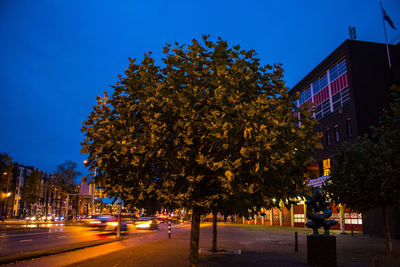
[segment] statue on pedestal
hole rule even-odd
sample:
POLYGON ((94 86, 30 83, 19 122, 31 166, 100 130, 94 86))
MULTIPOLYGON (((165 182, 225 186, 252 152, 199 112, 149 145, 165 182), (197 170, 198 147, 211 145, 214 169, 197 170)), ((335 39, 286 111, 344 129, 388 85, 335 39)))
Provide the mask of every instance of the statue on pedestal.
POLYGON ((318 229, 322 226, 325 230, 324 235, 330 235, 329 231, 330 227, 339 223, 335 220, 327 220, 332 214, 332 210, 328 208, 329 202, 326 202, 326 198, 321 188, 315 188, 311 198, 307 198, 306 205, 307 205, 306 212, 307 217, 310 221, 305 224, 308 227, 313 229, 313 235, 319 235, 318 229))

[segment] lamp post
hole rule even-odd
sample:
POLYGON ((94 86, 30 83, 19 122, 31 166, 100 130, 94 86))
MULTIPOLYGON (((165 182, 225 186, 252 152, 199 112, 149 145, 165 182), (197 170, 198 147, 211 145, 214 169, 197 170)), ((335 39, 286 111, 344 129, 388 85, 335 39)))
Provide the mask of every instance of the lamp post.
MULTIPOLYGON (((95 203, 94 199, 95 191, 95 183, 93 183, 91 195, 92 195, 92 215, 96 214, 95 213, 95 203)), ((96 176, 96 171, 97 169, 95 166, 94 175, 94 180, 96 176)), ((86 166, 86 165, 88 162, 89 161, 85 160, 83 162, 85 166, 86 166)))
MULTIPOLYGON (((6 192, 7 190, 5 197, 5 206, 6 216, 8 216, 8 197, 12 194, 9 191, 9 179, 7 176, 6 192)), ((3 175, 6 176, 9 174, 6 172, 4 172, 3 175)))

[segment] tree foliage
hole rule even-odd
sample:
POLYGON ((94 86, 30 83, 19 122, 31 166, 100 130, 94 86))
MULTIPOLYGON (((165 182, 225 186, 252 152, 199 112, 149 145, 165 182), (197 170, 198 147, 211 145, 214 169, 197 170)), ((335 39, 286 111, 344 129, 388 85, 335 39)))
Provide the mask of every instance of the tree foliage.
POLYGON ((77 186, 75 182, 75 180, 81 173, 75 169, 77 169, 77 164, 74 162, 68 160, 64 162, 64 163, 57 166, 57 169, 53 176, 54 176, 53 184, 57 189, 59 191, 67 193, 75 193, 77 186))
POLYGON ((37 170, 33 170, 30 174, 29 176, 25 176, 23 185, 21 188, 21 195, 22 201, 26 204, 31 205, 35 203, 39 202, 41 195, 41 176, 42 176, 41 172, 37 170))
POLYGON ((13 165, 12 158, 6 153, 0 153, 0 184, 1 192, 8 192, 8 190, 7 186, 11 186, 12 178, 13 165))
POLYGON ((306 110, 298 109, 293 103, 295 97, 289 96, 283 80, 283 70, 279 64, 262 66, 254 50, 246 51, 237 46, 229 47, 227 42, 220 39, 214 43, 205 35, 202 43, 194 39, 191 45, 167 45, 164 49, 163 66, 157 66, 150 53, 145 55, 140 65, 132 58, 124 77, 120 77, 111 96, 106 92, 103 98, 97 96, 97 104, 81 129, 85 136, 82 152, 89 155, 88 160, 92 171, 97 170, 96 180, 110 196, 121 196, 125 202, 140 207, 147 205, 160 205, 166 207, 187 207, 193 209, 193 214, 200 214, 226 203, 232 198, 247 198, 250 209, 273 197, 279 199, 297 195, 304 183, 303 167, 309 158, 309 151, 316 147, 320 136, 313 133, 314 120, 306 110), (302 123, 293 115, 294 110, 301 113, 302 123))

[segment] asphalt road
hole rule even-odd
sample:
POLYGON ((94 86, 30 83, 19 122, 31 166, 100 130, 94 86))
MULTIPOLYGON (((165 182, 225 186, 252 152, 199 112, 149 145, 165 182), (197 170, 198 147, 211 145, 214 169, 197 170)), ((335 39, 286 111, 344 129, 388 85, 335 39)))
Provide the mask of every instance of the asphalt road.
POLYGON ((0 256, 3 256, 18 253, 60 246, 75 243, 99 239, 114 238, 115 234, 97 231, 92 229, 80 226, 50 225, 48 229, 43 229, 26 231, 22 231, 0 232, 0 256))
MULTIPOLYGON (((61 224, 40 224, 41 229, 35 229, 4 232, 0 232, 0 257, 3 256, 19 253, 63 246, 76 243, 116 237, 116 233, 97 230, 96 228, 92 228, 76 225, 72 226, 68 226, 61 224)), ((123 236, 135 235, 137 234, 147 232, 142 230, 137 230, 130 224, 128 224, 128 231, 122 233, 123 236)), ((161 230, 167 227, 166 223, 162 223, 158 225, 161 230)), ((9 227, 15 226, 14 224, 9 227)))

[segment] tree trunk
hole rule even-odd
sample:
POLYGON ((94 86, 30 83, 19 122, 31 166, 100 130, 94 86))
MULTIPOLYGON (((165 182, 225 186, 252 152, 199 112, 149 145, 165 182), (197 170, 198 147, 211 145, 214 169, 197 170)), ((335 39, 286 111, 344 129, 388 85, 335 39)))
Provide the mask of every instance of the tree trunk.
POLYGON ((190 247, 190 266, 193 267, 197 267, 198 265, 198 253, 199 247, 200 227, 200 213, 197 207, 194 207, 193 210, 191 226, 190 247))
POLYGON ((213 211, 213 219, 212 236, 212 251, 215 252, 217 251, 217 214, 219 214, 215 211, 213 211))
POLYGON ((388 211, 386 206, 385 206, 383 207, 382 208, 383 214, 383 218, 384 232, 386 240, 386 252, 388 253, 392 253, 392 243, 390 231, 389 224, 388 215, 388 211))

